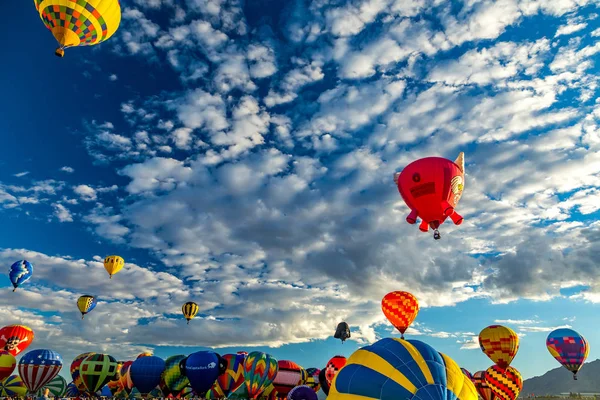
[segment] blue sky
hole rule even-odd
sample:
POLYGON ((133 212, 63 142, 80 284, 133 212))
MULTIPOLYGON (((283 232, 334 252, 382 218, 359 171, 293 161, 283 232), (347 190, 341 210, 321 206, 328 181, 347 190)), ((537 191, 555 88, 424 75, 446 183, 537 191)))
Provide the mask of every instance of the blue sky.
POLYGON ((54 57, 55 42, 29 3, 9 2, 3 37, 18 31, 21 39, 4 43, 0 126, 3 148, 0 173, 1 261, 6 267, 22 257, 35 263, 35 277, 13 295, 7 276, 1 276, 0 319, 4 324, 26 323, 37 332, 32 348, 53 348, 68 362, 83 351, 107 352, 123 360, 149 349, 163 357, 216 347, 220 353, 258 348, 305 367, 322 367, 335 354, 349 355, 358 348, 393 333, 380 310, 380 299, 391 290, 411 290, 423 306, 409 337, 427 341, 474 373, 492 363, 474 345, 474 337, 487 325, 503 322, 521 335, 521 349, 513 364, 527 378, 557 366, 545 348, 545 337, 555 327, 569 326, 583 334, 591 344, 590 360, 598 359, 596 319, 600 297, 598 258, 600 194, 599 9, 589 0, 515 0, 464 2, 385 0, 340 1, 136 0, 124 2, 122 26, 111 40, 96 47, 68 49, 64 60, 54 57), (440 242, 403 221, 408 212, 393 183, 393 173, 414 159, 434 155, 454 159, 461 150, 466 153, 466 191, 457 209, 466 219, 460 227, 444 223, 440 242), (74 302, 81 293, 98 295, 98 307, 82 322, 74 302), (127 267, 110 281, 100 262, 108 254, 121 254, 127 267), (186 327, 179 306, 190 299, 201 305, 200 316, 186 327), (353 339, 343 344, 332 338, 336 323, 345 319, 353 329, 353 339))

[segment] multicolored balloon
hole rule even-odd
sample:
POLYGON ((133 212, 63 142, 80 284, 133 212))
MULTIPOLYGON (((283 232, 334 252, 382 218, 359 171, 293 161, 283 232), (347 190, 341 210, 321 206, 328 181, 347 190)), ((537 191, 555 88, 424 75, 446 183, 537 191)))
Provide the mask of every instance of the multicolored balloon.
POLYGON ((547 349, 553 357, 567 369, 573 373, 573 380, 577 379, 577 373, 583 365, 589 353, 590 348, 588 343, 582 335, 571 329, 561 328, 551 332, 547 338, 546 343, 547 349))
POLYGON ((187 357, 184 355, 177 355, 169 357, 165 361, 165 369, 163 373, 162 378, 167 388, 173 393, 178 393, 182 391, 185 387, 189 385, 189 381, 187 377, 183 374, 180 368, 180 362, 187 357))
POLYGON ((0 382, 7 378, 12 374, 15 369, 16 365, 16 360, 14 356, 5 350, 0 350, 0 382))
POLYGON ((325 377, 327 381, 328 386, 331 387, 334 378, 341 369, 346 365, 347 361, 346 357, 340 355, 336 355, 329 360, 325 368, 325 377))
POLYGON ((82 319, 84 319, 84 316, 95 308, 97 304, 97 301, 95 297, 90 295, 82 295, 84 296, 80 296, 77 302, 77 306, 82 315, 82 319))
POLYGON ((153 356, 148 356, 136 359, 131 366, 129 370, 129 374, 134 386, 143 394, 148 394, 159 385, 163 371, 165 370, 165 361, 159 357, 153 356))
POLYGON ((316 368, 309 368, 305 371, 307 371, 307 376, 306 385, 310 387, 316 392, 320 391, 319 372, 320 374, 321 370, 316 368))
POLYGON ((20 376, 16 375, 12 375, 0 382, 0 397, 17 397, 22 398, 27 395, 27 388, 20 376))
POLYGON ((79 395, 79 390, 74 382, 72 382, 67 385, 67 387, 64 396, 70 398, 78 397, 79 395))
POLYGON ((464 375, 470 379, 471 381, 473 380, 473 376, 468 370, 464 368, 460 368, 464 375))
POLYGON ((80 372, 80 367, 84 359, 89 356, 96 353, 91 352, 87 352, 89 353, 84 353, 77 356, 72 362, 70 366, 70 371, 73 382, 77 388, 80 393, 86 393, 87 389, 81 377, 80 372))
POLYGON ((29 393, 34 394, 57 376, 61 369, 63 364, 61 356, 57 353, 51 350, 43 349, 33 350, 23 355, 19 362, 19 374, 28 389, 29 393))
POLYGON ((297 386, 304 384, 306 377, 306 371, 296 363, 288 360, 278 360, 278 372, 273 381, 273 386, 278 393, 279 397, 286 397, 291 390, 297 386))
POLYGON ((477 400, 477 395, 474 387, 470 380, 466 378, 456 363, 446 356, 437 352, 430 346, 420 341, 385 338, 369 346, 359 349, 350 356, 346 364, 334 378, 327 400, 348 400, 357 398, 389 400, 396 399, 419 399, 442 400, 450 399, 477 400))
POLYGON ((12 264, 10 268, 9 275, 10 280, 14 287, 13 292, 15 292, 18 287, 30 279, 33 273, 33 265, 29 261, 25 260, 21 260, 12 264))
POLYGON ((255 351, 248 354, 244 363, 244 372, 245 384, 241 386, 229 396, 233 398, 258 398, 265 389, 272 384, 278 372, 278 363, 276 359, 269 354, 257 351, 255 351))
POLYGON ((486 370, 484 377, 485 382, 494 394, 497 399, 502 400, 516 400, 523 386, 523 381, 520 372, 513 367, 510 366, 505 369, 497 365, 493 365, 486 370))
POLYGON ((121 368, 121 376, 120 381, 121 385, 127 394, 129 394, 133 388, 133 383, 132 383, 130 378, 129 373, 130 368, 133 363, 133 361, 126 361, 121 368))
POLYGON ((495 364, 504 369, 508 367, 518 352, 519 346, 519 339, 517 334, 511 329, 507 327, 499 325, 492 325, 483 329, 479 335, 479 344, 481 349, 495 364))
POLYGON ((401 338, 404 339, 404 334, 415 319, 419 311, 419 305, 417 300, 411 293, 403 291, 394 291, 385 295, 382 300, 382 311, 386 317, 401 334, 401 338))
POLYGON ((485 381, 485 371, 478 371, 473 374, 473 382, 476 389, 479 395, 484 400, 496 400, 496 397, 493 391, 489 387, 485 381))
POLYGON ((461 152, 454 162, 440 157, 429 157, 417 160, 406 166, 401 173, 394 173, 394 180, 403 199, 411 211, 405 220, 410 224, 415 224, 418 217, 422 219, 419 229, 423 232, 427 232, 431 226, 434 231, 434 239, 439 240, 441 236, 438 230, 439 226, 450 216, 455 225, 460 225, 463 221, 463 217, 454 210, 462 195, 465 181, 464 174, 464 153, 461 152))
POLYGON ((16 356, 29 347, 34 338, 34 333, 32 329, 24 325, 9 325, 0 329, 0 348, 10 353, 11 355, 16 356))
POLYGON ((121 19, 121 10, 119 0, 82 0, 66 2, 62 0, 34 0, 36 8, 44 24, 52 33, 59 45, 54 54, 62 59, 66 48, 81 46, 89 46, 98 44, 110 38, 118 29, 121 19))
POLYGON ((243 354, 227 354, 222 357, 227 363, 227 368, 225 373, 219 375, 211 390, 213 390, 220 395, 227 397, 230 393, 234 391, 244 383, 244 362, 247 357, 243 354))
POLYGON ((93 354, 85 358, 82 362, 80 368, 80 375, 87 389, 91 393, 95 393, 102 389, 106 384, 117 376, 117 368, 118 364, 115 358, 107 354, 93 354))

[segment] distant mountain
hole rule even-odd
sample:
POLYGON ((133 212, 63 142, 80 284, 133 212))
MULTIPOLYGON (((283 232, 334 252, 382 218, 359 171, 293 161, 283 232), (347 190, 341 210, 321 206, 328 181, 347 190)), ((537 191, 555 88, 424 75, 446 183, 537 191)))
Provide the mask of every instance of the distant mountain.
POLYGON ((578 379, 573 381, 572 374, 562 366, 547 372, 541 376, 531 378, 524 381, 524 385, 520 397, 525 397, 531 394, 538 396, 545 395, 555 395, 572 392, 577 393, 600 393, 600 379, 597 378, 600 376, 600 359, 585 364, 577 374, 578 379))

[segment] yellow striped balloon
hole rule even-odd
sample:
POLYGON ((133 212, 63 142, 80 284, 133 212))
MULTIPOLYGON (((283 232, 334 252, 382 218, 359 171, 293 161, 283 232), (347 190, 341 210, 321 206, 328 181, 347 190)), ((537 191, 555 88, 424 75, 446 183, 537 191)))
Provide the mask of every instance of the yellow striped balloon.
POLYGON ((194 318, 198 312, 199 310, 199 306, 194 302, 186 302, 182 307, 182 312, 187 321, 188 325, 190 321, 190 320, 194 318))
POLYGON ((496 364, 502 368, 507 368, 517 354, 519 347, 519 339, 517 334, 511 329, 507 327, 499 325, 490 325, 482 330, 479 335, 479 342, 481 350, 496 364))
POLYGON ((33 0, 37 10, 44 24, 52 33, 59 45, 55 53, 59 57, 64 57, 64 49, 71 47, 96 45, 110 38, 118 29, 121 19, 121 9, 119 0, 33 0))

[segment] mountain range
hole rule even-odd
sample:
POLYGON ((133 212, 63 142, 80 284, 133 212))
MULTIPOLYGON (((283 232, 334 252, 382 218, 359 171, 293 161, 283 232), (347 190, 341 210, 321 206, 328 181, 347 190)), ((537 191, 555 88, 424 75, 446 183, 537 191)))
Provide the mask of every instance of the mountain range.
POLYGON ((526 397, 534 393, 536 396, 547 395, 558 395, 562 393, 600 393, 600 359, 585 363, 578 373, 577 380, 573 380, 573 374, 563 367, 559 367, 546 372, 543 376, 538 376, 525 380, 523 386, 520 397, 526 397))

